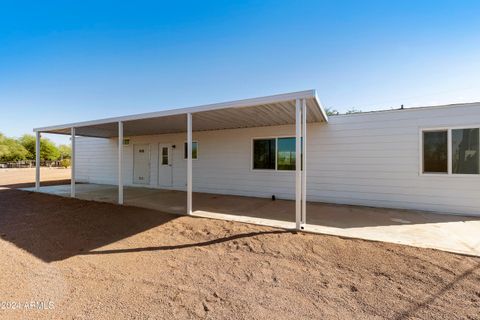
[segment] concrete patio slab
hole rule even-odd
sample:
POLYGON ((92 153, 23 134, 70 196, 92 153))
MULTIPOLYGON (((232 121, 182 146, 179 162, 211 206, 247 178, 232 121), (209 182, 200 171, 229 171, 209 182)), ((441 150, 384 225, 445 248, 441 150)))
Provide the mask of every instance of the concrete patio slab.
MULTIPOLYGON (((445 251, 476 256, 480 256, 480 218, 446 214, 438 214, 419 211, 340 205, 308 202, 307 207, 307 224, 304 231, 368 240, 388 242, 419 247, 437 249, 445 251)), ((193 193, 193 216, 235 221, 291 229, 295 228, 294 201, 259 198, 201 193, 193 193)), ((125 187, 125 205, 148 208, 170 213, 181 214, 186 213, 186 193, 182 191, 133 187, 125 187)), ((112 185, 78 184, 76 188, 77 198, 81 199, 117 203, 117 187, 112 185)), ((42 186, 39 192, 70 197, 70 185, 42 186)), ((33 191, 33 187, 22 190, 33 191)))

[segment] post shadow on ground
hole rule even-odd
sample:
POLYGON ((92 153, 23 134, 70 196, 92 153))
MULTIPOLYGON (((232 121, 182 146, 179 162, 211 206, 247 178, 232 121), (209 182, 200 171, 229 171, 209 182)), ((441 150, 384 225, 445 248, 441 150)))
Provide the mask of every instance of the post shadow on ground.
POLYGON ((222 243, 239 239, 252 237, 264 235, 276 234, 295 233, 295 231, 279 230, 274 230, 270 231, 266 231, 250 232, 232 235, 227 237, 219 238, 206 241, 202 242, 182 244, 177 245, 157 246, 134 248, 120 249, 106 250, 92 251, 84 253, 81 255, 93 255, 110 254, 123 253, 140 252, 159 251, 163 251, 183 249, 195 247, 203 247, 222 243))

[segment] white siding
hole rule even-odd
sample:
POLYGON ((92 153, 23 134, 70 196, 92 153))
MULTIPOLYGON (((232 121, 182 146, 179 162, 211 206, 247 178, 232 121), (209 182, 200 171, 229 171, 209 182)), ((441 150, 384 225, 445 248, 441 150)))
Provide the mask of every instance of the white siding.
POLYGON ((76 137, 76 182, 93 182, 101 184, 117 184, 117 170, 118 166, 117 157, 118 151, 116 141, 107 139, 88 138, 82 137, 76 137))
MULTIPOLYGON (((425 210, 480 215, 480 176, 428 176, 419 174, 419 133, 421 128, 467 126, 480 126, 480 104, 471 105, 367 113, 330 117, 329 124, 312 124, 308 126, 307 185, 307 200, 313 201, 425 210)), ((294 126, 281 126, 204 132, 193 132, 193 139, 199 142, 199 159, 193 161, 193 190, 198 191, 264 197, 270 197, 273 193, 279 198, 293 199, 295 193, 294 172, 268 172, 251 170, 251 149, 252 137, 294 136, 294 126)), ((84 138, 77 138, 77 181, 116 184, 117 149, 116 140, 84 138)), ((187 138, 185 134, 130 137, 130 145, 125 147, 125 164, 124 177, 126 185, 132 185, 133 170, 133 143, 149 143, 151 147, 151 187, 157 187, 158 143, 170 143, 176 145, 173 154, 173 171, 174 189, 185 189, 186 177, 186 162, 183 158, 183 144, 187 138)))

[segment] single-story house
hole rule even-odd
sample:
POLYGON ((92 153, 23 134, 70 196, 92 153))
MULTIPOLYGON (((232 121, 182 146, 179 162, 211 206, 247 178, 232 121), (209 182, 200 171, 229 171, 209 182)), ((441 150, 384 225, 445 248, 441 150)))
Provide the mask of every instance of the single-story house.
MULTIPOLYGON (((314 90, 303 91, 229 102, 53 126, 33 129, 37 135, 37 149, 41 132, 71 135, 73 150, 71 195, 75 197, 75 182, 118 185, 118 203, 123 204, 123 186, 129 186, 181 190, 187 193, 187 215, 192 209, 192 191, 199 192, 295 200, 296 227, 301 229, 307 218, 306 201, 420 210, 480 216, 480 174, 479 169, 480 103, 470 103, 379 111, 327 116, 314 90)), ((36 189, 40 187, 40 172, 37 161, 36 189)))

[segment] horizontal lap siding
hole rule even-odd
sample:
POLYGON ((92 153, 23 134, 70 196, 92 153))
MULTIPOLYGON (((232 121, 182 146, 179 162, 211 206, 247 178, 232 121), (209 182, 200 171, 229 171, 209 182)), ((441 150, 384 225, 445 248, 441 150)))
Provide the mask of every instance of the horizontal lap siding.
POLYGON ((419 131, 422 128, 480 125, 480 105, 463 106, 368 113, 331 117, 328 126, 320 126, 315 134, 310 135, 308 154, 308 195, 310 200, 350 204, 428 210, 456 213, 480 214, 480 176, 467 177, 451 176, 428 176, 419 174, 419 131))
POLYGON ((117 184, 117 146, 115 141, 107 139, 88 138, 78 137, 76 140, 76 180, 79 182, 92 182, 104 184, 117 184))
MULTIPOLYGON (((480 124, 480 105, 463 106, 370 113, 331 117, 328 124, 312 124, 308 126, 307 185, 307 200, 349 204, 428 210, 456 213, 479 214, 480 202, 480 177, 430 176, 419 175, 419 129, 425 127, 445 127, 476 125, 480 124)), ((251 170, 251 138, 294 135, 294 126, 270 127, 203 132, 193 132, 193 139, 199 142, 199 159, 193 161, 193 191, 264 197, 275 195, 279 198, 293 199, 295 192, 294 172, 268 172, 251 170)), ((77 175, 79 181, 116 184, 117 152, 116 139, 78 138, 77 175)), ((187 138, 185 134, 130 137, 130 145, 125 147, 125 162, 124 179, 126 185, 132 185, 133 171, 133 144, 150 144, 151 156, 151 187, 157 187, 158 163, 158 143, 170 143, 176 146, 173 152, 173 188, 184 190, 186 181, 186 162, 183 158, 183 144, 187 138)))

